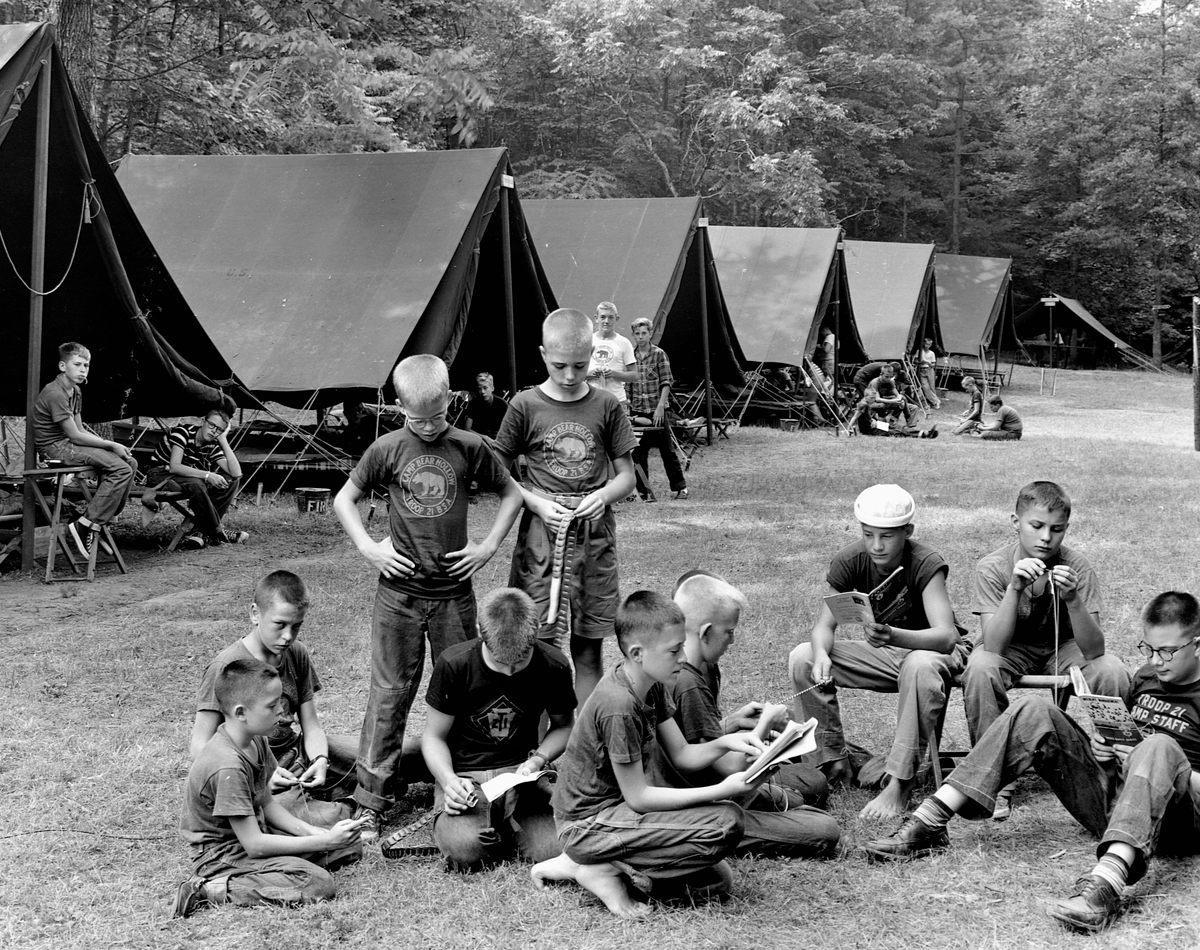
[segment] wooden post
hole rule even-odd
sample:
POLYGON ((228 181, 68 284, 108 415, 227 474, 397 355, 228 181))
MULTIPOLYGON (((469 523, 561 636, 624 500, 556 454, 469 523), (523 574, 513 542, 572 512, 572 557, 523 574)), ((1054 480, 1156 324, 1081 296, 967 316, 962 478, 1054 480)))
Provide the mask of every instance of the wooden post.
POLYGON ((518 391, 513 293, 510 223, 510 198, 514 184, 513 175, 501 174, 501 197, 500 201, 502 253, 508 358, 510 390, 510 398, 516 395, 518 391))
POLYGON ((714 441, 713 410, 707 299, 707 272, 704 252, 706 232, 708 220, 705 216, 697 219, 696 244, 700 282, 700 305, 701 331, 705 393, 707 442, 711 446, 714 441))
MULTIPOLYGON (((38 87, 32 218, 32 241, 27 361, 26 386, 26 436, 24 466, 26 470, 37 468, 36 441, 33 418, 34 404, 41 387, 41 364, 43 303, 42 291, 44 278, 48 180, 48 149, 51 96, 53 49, 52 45, 47 51, 39 72, 38 87)), ((22 551, 22 570, 33 571, 35 564, 36 500, 33 482, 26 479, 23 488, 22 551)))
POLYGON ((1194 449, 1200 452, 1200 296, 1193 296, 1192 301, 1193 362, 1192 367, 1194 408, 1194 449))

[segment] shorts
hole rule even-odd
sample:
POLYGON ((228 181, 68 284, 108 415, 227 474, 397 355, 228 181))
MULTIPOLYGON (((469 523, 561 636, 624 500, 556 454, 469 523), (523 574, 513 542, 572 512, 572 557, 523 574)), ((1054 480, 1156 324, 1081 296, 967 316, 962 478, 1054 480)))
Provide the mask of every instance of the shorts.
MULTIPOLYGON (((589 639, 600 639, 614 634, 619 594, 614 514, 610 506, 596 522, 586 521, 575 525, 570 598, 573 635, 589 639)), ((547 616, 552 576, 555 536, 537 515, 526 509, 523 513, 512 561, 509 584, 525 591, 535 602, 543 618, 547 616)), ((554 639, 553 627, 544 625, 538 636, 544 639, 554 639)))

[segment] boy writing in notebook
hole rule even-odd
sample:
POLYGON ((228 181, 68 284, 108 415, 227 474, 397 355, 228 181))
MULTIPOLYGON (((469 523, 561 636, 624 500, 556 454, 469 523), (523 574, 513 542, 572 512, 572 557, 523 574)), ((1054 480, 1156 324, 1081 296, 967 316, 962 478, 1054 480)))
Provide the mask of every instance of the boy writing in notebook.
POLYGON ((543 324, 540 352, 547 369, 547 380, 515 395, 494 442, 508 463, 525 454, 529 478, 520 488, 525 502, 508 583, 529 593, 544 618, 555 612, 558 624, 543 625, 542 637, 555 639, 568 630, 578 701, 586 699, 600 677, 603 639, 613 634, 619 592, 613 504, 628 496, 635 488, 632 453, 637 443, 627 414, 614 394, 589 386, 587 377, 593 346, 591 321, 580 311, 562 308, 551 313, 543 324), (556 574, 562 585, 562 596, 551 603, 556 574), (561 557, 555 557, 559 531, 566 532, 561 557), (608 479, 610 464, 617 474, 608 479))
POLYGON ((828 604, 823 603, 809 641, 796 647, 789 656, 799 718, 817 718, 818 763, 831 781, 851 777, 835 685, 898 693, 897 730, 884 766, 885 788, 860 812, 863 819, 899 816, 906 807, 922 753, 944 710, 949 682, 962 670, 969 648, 962 629, 957 625, 946 588, 948 564, 934 549, 913 540, 915 505, 912 495, 897 485, 876 485, 861 492, 853 507, 862 537, 835 554, 826 576, 829 593, 870 592, 875 622, 864 624, 865 641, 837 638, 838 624, 828 604))
POLYGON ((743 833, 743 811, 729 800, 752 794, 766 774, 748 783, 744 771, 729 775, 716 784, 694 788, 677 788, 651 784, 652 764, 660 754, 677 770, 696 771, 708 768, 727 755, 755 756, 763 745, 749 733, 725 734, 710 742, 689 745, 675 722, 667 687, 680 668, 686 638, 683 613, 671 599, 651 591, 637 591, 625 599, 617 619, 617 640, 624 659, 608 671, 583 705, 559 767, 559 776, 552 798, 562 855, 534 866, 531 873, 538 887, 552 880, 573 880, 597 896, 618 916, 640 916, 649 910, 643 897, 691 891, 694 896, 727 894, 733 877, 724 858, 733 853, 743 833))

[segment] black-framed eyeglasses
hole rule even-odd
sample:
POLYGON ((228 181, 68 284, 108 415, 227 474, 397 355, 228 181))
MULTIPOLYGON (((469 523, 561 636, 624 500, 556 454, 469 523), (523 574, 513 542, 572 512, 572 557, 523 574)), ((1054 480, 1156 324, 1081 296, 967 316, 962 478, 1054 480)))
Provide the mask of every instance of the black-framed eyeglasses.
POLYGON ((1135 647, 1147 660, 1156 658, 1163 663, 1167 663, 1174 659, 1175 655, 1186 648, 1194 646, 1200 638, 1196 637, 1184 644, 1172 647, 1154 648, 1141 640, 1135 647))

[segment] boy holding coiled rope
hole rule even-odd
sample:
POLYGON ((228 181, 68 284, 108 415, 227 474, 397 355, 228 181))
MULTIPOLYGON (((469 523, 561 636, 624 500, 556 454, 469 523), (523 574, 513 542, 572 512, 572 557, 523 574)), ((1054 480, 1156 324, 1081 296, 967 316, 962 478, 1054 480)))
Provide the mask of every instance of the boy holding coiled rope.
POLYGON ((637 442, 626 412, 614 394, 588 386, 587 377, 593 346, 591 321, 579 310, 557 309, 544 320, 540 352, 549 374, 545 381, 516 395, 496 437, 496 447, 509 463, 524 453, 528 468, 527 481, 521 484, 524 506, 508 584, 528 592, 545 618, 541 636, 554 639, 569 631, 577 697, 582 704, 600 678, 603 638, 613 635, 618 602, 615 520, 611 505, 629 495, 636 487, 631 453, 637 442), (608 479, 609 464, 617 474, 608 479))

